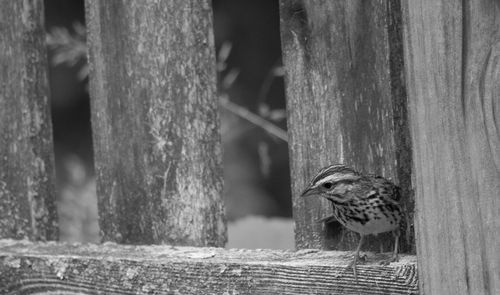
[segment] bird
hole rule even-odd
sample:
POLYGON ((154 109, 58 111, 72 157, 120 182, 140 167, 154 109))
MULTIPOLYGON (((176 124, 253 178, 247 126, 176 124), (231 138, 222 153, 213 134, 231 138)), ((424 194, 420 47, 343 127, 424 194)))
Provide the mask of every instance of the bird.
POLYGON ((352 267, 355 278, 357 282, 356 264, 359 259, 359 253, 365 237, 370 234, 375 235, 380 233, 392 231, 395 238, 393 255, 390 259, 386 260, 382 264, 398 261, 398 244, 400 232, 400 227, 404 214, 400 204, 401 194, 400 188, 386 178, 372 174, 363 174, 343 164, 335 164, 323 168, 317 173, 302 193, 301 197, 320 196, 327 199, 333 206, 333 214, 320 220, 327 223, 335 219, 348 229, 360 234, 360 239, 354 254, 354 258, 348 267, 352 267))

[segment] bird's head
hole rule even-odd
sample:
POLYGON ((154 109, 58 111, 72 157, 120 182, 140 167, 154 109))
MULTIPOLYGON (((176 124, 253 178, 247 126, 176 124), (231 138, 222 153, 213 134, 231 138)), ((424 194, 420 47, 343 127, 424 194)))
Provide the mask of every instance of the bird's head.
POLYGON ((301 194, 302 197, 317 195, 324 197, 332 201, 341 203, 347 201, 345 193, 352 188, 353 184, 359 180, 362 176, 354 170, 341 164, 336 164, 324 168, 320 170, 307 187, 301 194))

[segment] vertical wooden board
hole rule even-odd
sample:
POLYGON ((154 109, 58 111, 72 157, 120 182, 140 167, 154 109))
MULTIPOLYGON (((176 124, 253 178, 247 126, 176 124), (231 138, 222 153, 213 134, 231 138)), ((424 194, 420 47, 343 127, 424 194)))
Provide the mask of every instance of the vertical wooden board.
POLYGON ((500 5, 498 1, 488 0, 461 2, 442 0, 438 1, 404 1, 405 43, 405 56, 407 68, 410 120, 414 149, 416 200, 416 226, 420 289, 423 294, 500 294, 500 260, 497 253, 500 248, 500 148, 500 109, 499 104, 500 88, 500 5))
MULTIPOLYGON (((280 5, 282 42, 286 77, 289 140, 290 146, 294 216, 296 223, 296 244, 298 248, 354 249, 358 242, 358 235, 345 231, 338 223, 327 227, 315 221, 330 214, 332 210, 327 202, 318 198, 301 199, 299 195, 313 175, 322 167, 335 163, 344 163, 366 173, 375 173, 391 178, 403 186, 405 204, 412 210, 412 199, 410 183, 411 161, 406 123, 406 101, 402 71, 402 53, 399 17, 399 1, 312 1, 282 0, 280 5)), ((378 242, 371 238, 365 248, 380 249, 378 242)), ((411 243, 403 242, 403 248, 408 251, 411 243)), ((393 240, 385 234, 383 240, 393 240)))
POLYGON ((159 1, 153 2, 88 0, 86 3, 91 67, 91 104, 98 192, 100 224, 103 240, 137 244, 166 243, 177 245, 224 246, 226 239, 226 227, 223 213, 221 155, 214 47, 210 1, 159 1))
POLYGON ((34 240, 53 240, 58 238, 57 213, 55 205, 55 197, 52 131, 50 112, 45 41, 43 0, 18 1, 14 0, 0 1, 0 204, 0 238, 28 238, 34 240))
POLYGON ((473 276, 470 280, 471 293, 481 293, 500 294, 500 260, 498 250, 500 246, 500 94, 500 1, 478 1, 464 2, 464 10, 467 21, 464 34, 466 42, 466 61, 464 71, 462 102, 464 106, 466 134, 470 158, 470 173, 474 180, 473 184, 477 187, 477 194, 472 195, 463 195, 461 199, 464 207, 463 214, 463 225, 470 225, 469 238, 465 239, 467 252, 473 255, 467 255, 466 262, 469 266, 471 273, 483 268, 483 274, 479 275, 477 279, 473 276))

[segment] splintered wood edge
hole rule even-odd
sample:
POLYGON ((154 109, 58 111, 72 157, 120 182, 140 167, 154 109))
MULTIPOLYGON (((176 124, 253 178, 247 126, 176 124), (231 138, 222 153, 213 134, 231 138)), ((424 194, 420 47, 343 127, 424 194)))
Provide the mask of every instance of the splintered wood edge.
POLYGON ((366 262, 357 266, 358 282, 354 278, 352 270, 348 265, 352 259, 352 252, 308 250, 293 251, 179 247, 164 245, 142 246, 120 245, 112 243, 92 244, 36 243, 12 240, 0 240, 0 294, 27 294, 59 292, 85 294, 145 294, 153 292, 157 294, 361 294, 418 294, 416 256, 402 255, 399 261, 386 266, 379 265, 381 260, 388 255, 367 253, 366 262))

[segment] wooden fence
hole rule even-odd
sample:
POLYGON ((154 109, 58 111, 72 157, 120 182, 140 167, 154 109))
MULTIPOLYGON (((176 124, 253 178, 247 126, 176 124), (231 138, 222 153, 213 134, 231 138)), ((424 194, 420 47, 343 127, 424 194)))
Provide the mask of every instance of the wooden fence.
POLYGON ((493 0, 458 2, 449 0, 319 1, 280 0, 282 44, 286 74, 289 141, 297 251, 245 250, 224 250, 226 231, 222 202, 221 153, 211 6, 209 0, 147 1, 86 1, 89 52, 92 119, 100 226, 103 245, 72 245, 57 242, 57 215, 54 198, 54 171, 43 22, 43 0, 7 0, 0 2, 0 238, 0 294, 59 293, 118 294, 500 294, 500 82, 500 2, 493 0), (360 169, 391 177, 402 186, 410 222, 404 236, 404 252, 418 255, 403 255, 400 261, 384 267, 377 264, 380 255, 369 254, 366 263, 358 266, 358 282, 347 267, 351 252, 312 250, 317 249, 353 249, 358 238, 340 228, 318 224, 314 221, 330 212, 327 205, 318 200, 301 200, 297 196, 308 180, 322 165, 341 161, 360 169))

